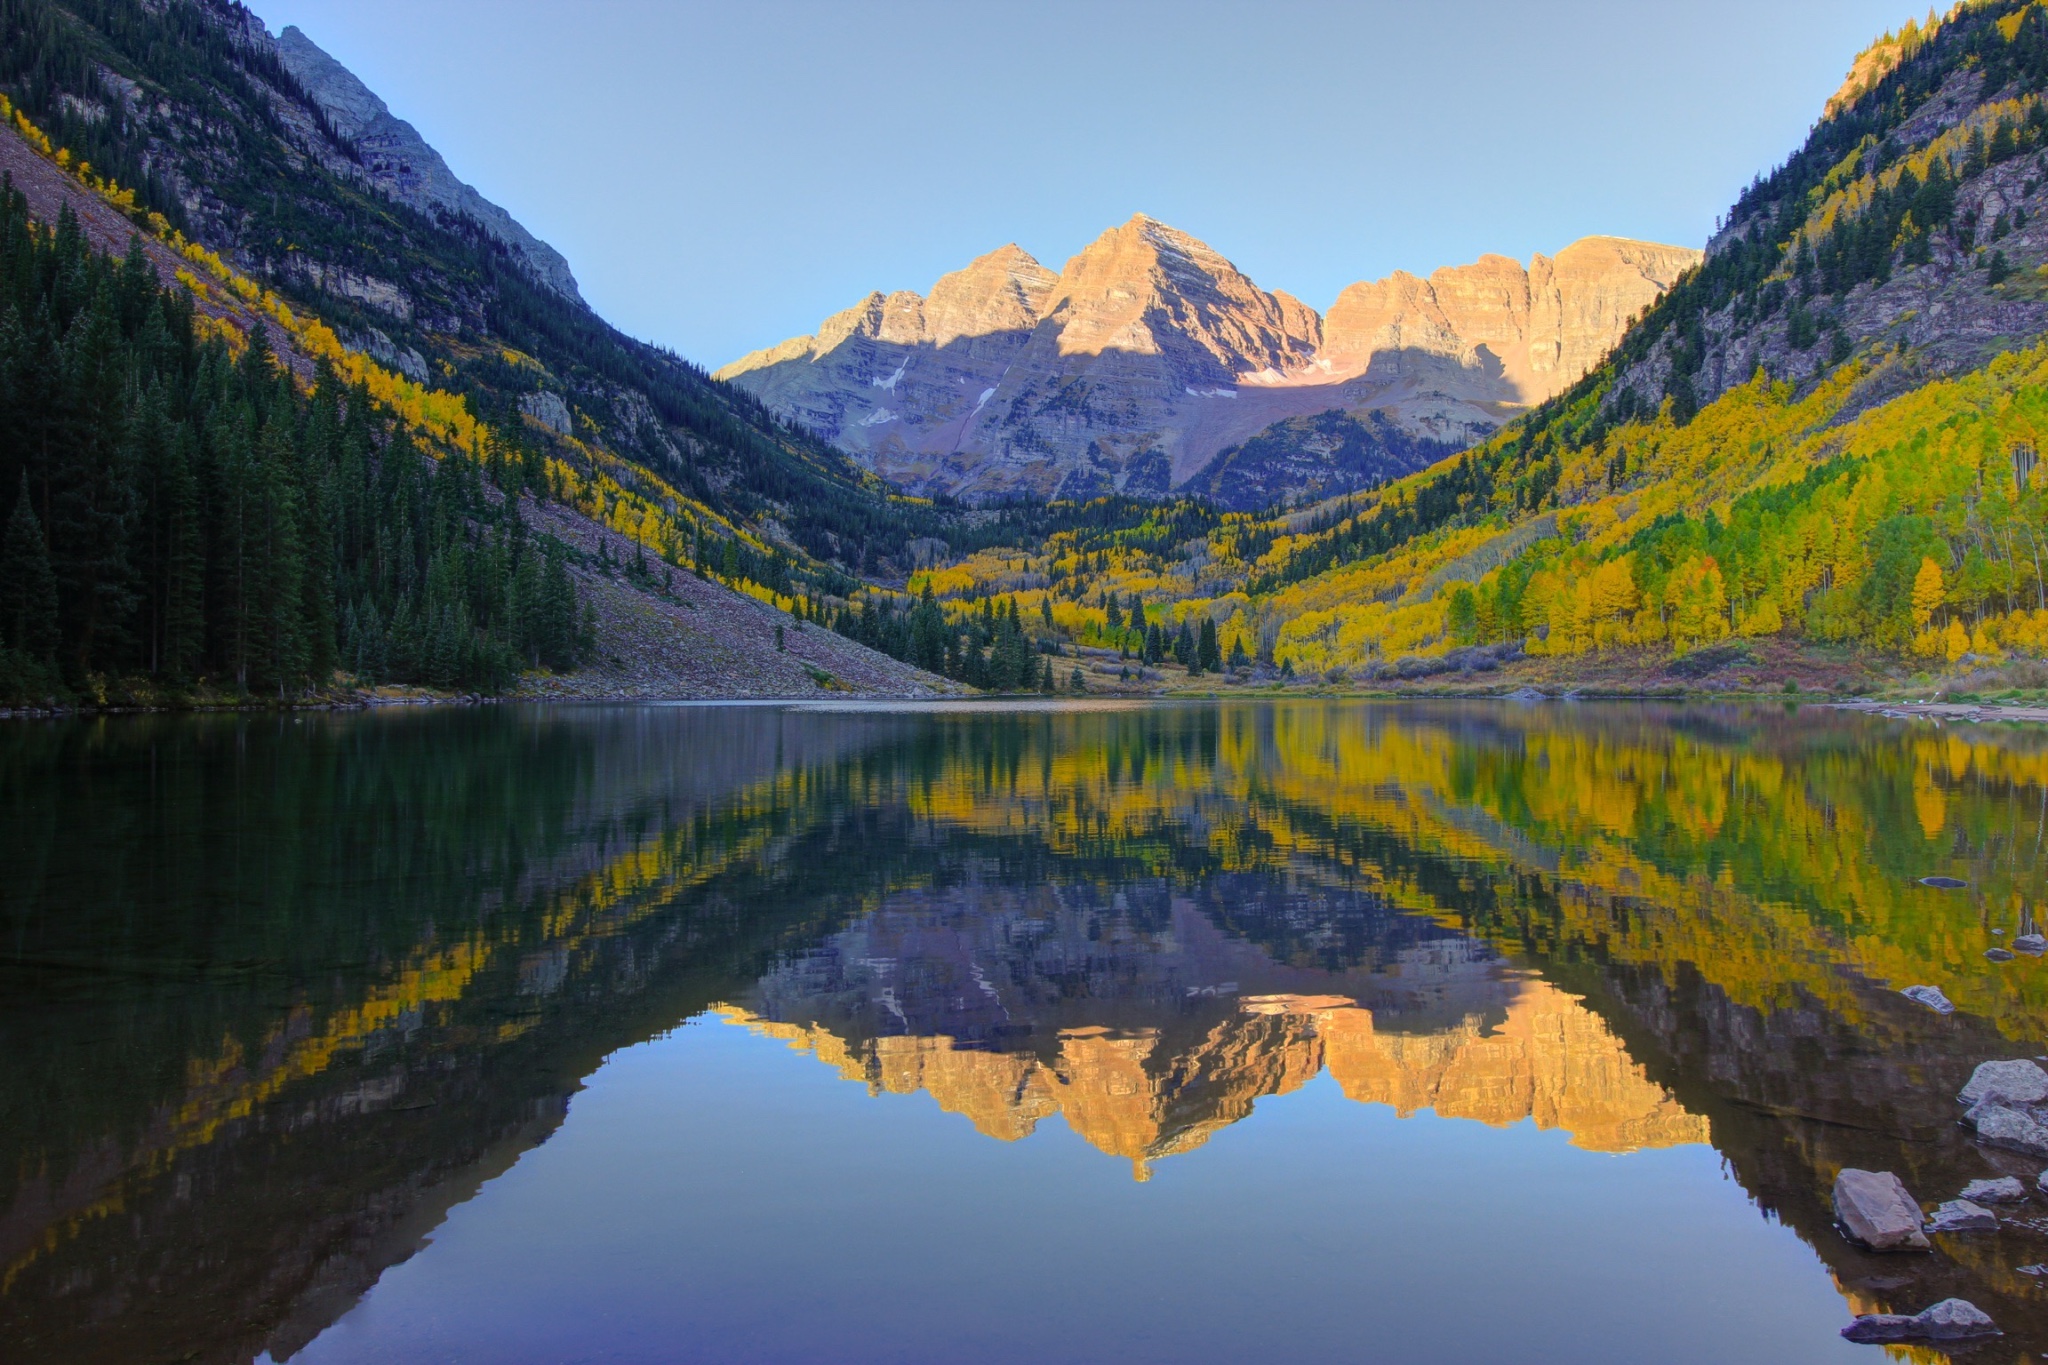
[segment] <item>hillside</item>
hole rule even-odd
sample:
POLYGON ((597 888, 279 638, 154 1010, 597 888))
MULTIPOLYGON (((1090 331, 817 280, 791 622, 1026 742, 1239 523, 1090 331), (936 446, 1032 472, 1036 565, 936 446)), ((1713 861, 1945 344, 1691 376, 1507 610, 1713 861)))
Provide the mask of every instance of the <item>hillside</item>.
POLYGON ((0 164, 11 185, 4 213, 9 282, 0 312, 0 505, 8 508, 0 624, 0 700, 70 695, 111 701, 292 695, 345 679, 500 691, 525 670, 559 693, 812 694, 843 687, 922 692, 933 682, 858 645, 799 625, 920 536, 954 524, 946 510, 892 496, 869 474, 673 357, 619 335, 583 307, 565 261, 457 178, 414 131, 299 33, 274 41, 245 9, 213 0, 57 6, 20 0, 0 8, 0 164), (668 585, 694 569, 698 582, 680 595, 668 585))
POLYGON ((938 280, 928 295, 877 293, 826 321, 817 332, 741 358, 715 372, 906 489, 978 500, 1022 495, 1078 500, 1110 492, 1154 498, 1195 490, 1244 511, 1363 486, 1465 447, 1576 380, 1605 355, 1633 319, 1700 257, 1694 250, 1591 237, 1526 266, 1498 255, 1419 278, 1403 273, 1346 288, 1325 316, 1288 295, 1263 290, 1207 244, 1142 214, 1100 236, 1056 273, 1009 244, 938 280), (1288 421, 1336 411, 1362 420, 1349 437, 1372 447, 1373 460, 1327 463, 1315 433, 1296 443, 1288 421))
POLYGON ((1902 685, 1916 675, 1978 674, 1970 689, 2039 685, 2038 673, 1998 667, 2048 650, 2048 597, 2041 548, 2048 522, 2039 463, 2048 378, 2048 8, 2019 0, 1985 0, 1881 42, 1863 58, 1800 150, 1742 194, 1699 268, 1653 306, 1602 365, 1475 449, 1387 487, 1272 518, 1209 514, 1167 536, 1137 527, 1057 535, 1030 559, 972 556, 931 575, 937 588, 969 599, 1006 590, 1050 598, 1060 635, 1129 647, 1132 598, 1168 624, 1214 622, 1226 654, 1235 639, 1267 667, 1310 677, 1434 678, 1483 672, 1483 680, 1776 686, 1787 679, 1839 688, 1902 685))

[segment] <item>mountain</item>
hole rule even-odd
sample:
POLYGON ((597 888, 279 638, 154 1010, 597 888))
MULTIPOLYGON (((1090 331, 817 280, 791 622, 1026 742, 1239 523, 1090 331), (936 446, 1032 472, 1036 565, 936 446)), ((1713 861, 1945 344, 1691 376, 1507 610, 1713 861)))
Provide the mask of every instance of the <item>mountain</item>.
MULTIPOLYGON (((273 39, 255 15, 228 0, 19 0, 0 8, 0 239, 12 273, 0 307, 0 579, 0 699, 291 696, 328 687, 338 665, 357 681, 501 690, 523 667, 553 691, 805 695, 841 688, 923 692, 934 682, 832 632, 804 630, 861 590, 860 574, 908 562, 908 543, 999 534, 1001 521, 964 529, 953 511, 901 497, 830 448, 671 354, 618 333, 584 306, 563 258, 474 190, 374 94, 295 29, 273 39)), ((878 616, 863 634, 895 642, 878 616)))
POLYGON ((1528 266, 1494 255, 1420 279, 1404 273, 1345 289, 1326 317, 1287 294, 1264 291, 1205 243, 1142 214, 1100 236, 1055 274, 1012 243, 941 279, 926 296, 878 293, 823 323, 818 332, 742 358, 715 372, 906 489, 980 499, 1017 495, 1080 498, 1111 491, 1155 498, 1194 484, 1232 507, 1336 488, 1237 456, 1213 472, 1217 456, 1285 420, 1328 412, 1379 414, 1420 446, 1381 445, 1382 463, 1402 474, 1488 434, 1513 415, 1570 384, 1601 358, 1633 318, 1699 258, 1697 251, 1592 237, 1528 266))
MULTIPOLYGON (((1132 607, 1170 634, 1213 624, 1226 657, 1238 640, 1255 662, 1237 675, 1482 686, 1891 689, 1986 691, 2039 687, 2048 646, 2048 490, 2041 469, 2048 396, 2048 7, 2016 0, 1977 0, 1883 38, 1859 58, 1799 148, 1737 197, 1704 254, 1580 379, 1566 380, 1591 347, 1494 351, 1504 380, 1560 387, 1472 449, 1375 488, 1390 464, 1344 413, 1247 440, 1225 463, 1251 470, 1258 498, 1233 499, 1225 481, 1190 481, 1230 505, 1258 506, 1286 479, 1327 496, 1320 503, 1240 522, 1185 508, 1059 526, 1024 556, 981 553, 936 566, 926 581, 971 600, 1013 592, 1076 645, 1132 652, 1144 644, 1132 607), (1308 479, 1311 442, 1351 470, 1352 489, 1308 479)), ((1322 354, 1341 353, 1346 334, 1428 338, 1431 302, 1414 285, 1360 290, 1323 320, 1322 354)), ((1519 287, 1503 264, 1504 289, 1464 275, 1460 330, 1513 313, 1485 302, 1519 287)), ((1591 315, 1612 318, 1626 305, 1610 296, 1591 315)), ((1454 291, 1433 282, 1434 307, 1454 291)))
POLYGON ((395 201, 431 215, 437 211, 469 219, 519 255, 539 281, 574 302, 583 302, 567 262, 554 248, 534 237, 508 213, 455 176, 438 152, 428 145, 411 125, 392 116, 385 103, 295 26, 288 26, 277 36, 276 49, 282 64, 321 113, 345 152, 352 154, 371 184, 395 201))

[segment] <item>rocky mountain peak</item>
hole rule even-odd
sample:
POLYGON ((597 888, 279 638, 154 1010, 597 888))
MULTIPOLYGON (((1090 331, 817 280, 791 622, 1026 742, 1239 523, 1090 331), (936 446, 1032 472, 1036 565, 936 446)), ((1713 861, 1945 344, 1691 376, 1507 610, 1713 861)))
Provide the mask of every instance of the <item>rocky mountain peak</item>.
POLYGON ((384 101, 294 25, 285 27, 274 42, 279 60, 325 117, 330 128, 355 153, 369 182, 391 199, 425 213, 443 212, 467 217, 520 256, 541 284, 581 304, 580 292, 567 262, 556 250, 533 235, 502 208, 456 177, 445 161, 410 124, 393 116, 384 101))
POLYGON ((1058 317, 1061 354, 1095 354, 1115 350, 1171 357, 1185 383, 1229 383, 1250 375, 1279 376, 1305 367, 1312 359, 1320 334, 1319 319, 1296 300, 1263 291, 1206 243, 1141 213, 1098 237, 1068 262, 1049 301, 1049 314, 1058 317))
POLYGON ((1567 387, 1606 355, 1629 321, 1701 259, 1699 251, 1607 237, 1589 237, 1570 244, 1552 258, 1537 253, 1527 267, 1508 257, 1489 254, 1468 265, 1437 269, 1425 280, 1404 272, 1346 287, 1326 318, 1319 367, 1338 381, 1371 373, 1375 365, 1390 370, 1421 356, 1445 358, 1496 376, 1509 401, 1524 405, 1538 403, 1567 387))
MULTIPOLYGON (((1421 277, 1403 273, 1345 289, 1327 319, 1289 294, 1264 290, 1206 242, 1142 213, 1091 240, 1057 275, 1011 243, 938 280, 928 295, 878 293, 827 320, 816 332, 746 356, 716 372, 910 490, 981 498, 1022 493, 1079 497, 1110 490, 1156 496, 1186 486, 1226 452, 1291 419, 1330 412, 1383 415, 1374 430, 1393 439, 1373 469, 1461 447, 1569 385, 1606 354, 1632 318, 1700 257, 1698 251, 1591 237, 1528 265, 1497 255, 1421 277)), ((1287 473, 1231 467, 1226 476, 1259 501, 1294 487, 1314 459, 1286 457, 1287 473)), ((1202 486, 1229 504, 1234 492, 1202 486)))
POLYGON ((980 257, 961 270, 942 276, 934 285, 924 307, 928 341, 941 347, 956 339, 1035 327, 1044 315, 1048 299, 1059 277, 1012 242, 980 257))

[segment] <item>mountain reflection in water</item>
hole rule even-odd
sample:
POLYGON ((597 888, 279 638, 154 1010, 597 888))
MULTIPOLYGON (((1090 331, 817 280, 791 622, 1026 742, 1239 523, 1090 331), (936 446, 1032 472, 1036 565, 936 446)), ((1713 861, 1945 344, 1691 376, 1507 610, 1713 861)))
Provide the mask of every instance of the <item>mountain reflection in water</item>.
POLYGON ((658 707, 268 718, 140 718, 0 729, 0 1333, 9 1361, 284 1360, 318 1338, 461 1204, 559 1130, 578 1090, 616 1051, 715 1018, 786 1042, 881 1095, 922 1093, 990 1138, 1020 1142, 1053 1117, 1142 1177, 1321 1075, 1356 1103, 1565 1133, 1578 1149, 1614 1154, 1710 1142, 1757 1208, 1799 1234, 1850 1312, 1970 1297, 2008 1331, 1980 1360, 2048 1350, 2048 1304, 2017 1266, 2048 1259, 2048 1241, 2021 1230, 1943 1239, 1931 1258, 1858 1254, 1830 1227, 1827 1188, 1842 1165, 1896 1170, 1922 1199, 1952 1198, 1966 1179, 2035 1167, 1964 1141, 1951 1097, 1978 1061, 2039 1050, 2048 986, 2042 961, 1990 962, 1983 950, 2031 926, 2048 805, 2048 742, 2029 732, 1919 730, 1814 709, 1232 703, 1210 706, 932 711, 658 707), (1960 1011, 1935 1017, 1896 994, 1913 982, 1939 983, 1960 1011), (1919 885, 1936 872, 1968 881, 1960 892, 1919 885))
POLYGON ((1255 1099, 1292 1092, 1326 1068, 1350 1099, 1505 1125, 1531 1118, 1592 1150, 1619 1151, 1708 1140, 1707 1126, 1648 1079, 1594 1013, 1544 980, 1507 971, 1483 944, 1400 911, 1373 893, 1320 890, 1301 894, 1252 876, 1219 874, 1194 899, 1163 886, 1135 886, 1104 897, 1093 887, 1051 886, 1023 892, 984 884, 894 896, 844 932, 770 970, 744 1004, 721 1007, 721 1016, 814 1054, 877 1093, 924 1092, 992 1138, 1018 1140, 1055 1112, 1100 1151, 1129 1159, 1142 1180, 1152 1160, 1197 1148, 1214 1130, 1249 1116, 1255 1099), (1233 911, 1240 925, 1283 920, 1352 929, 1368 960, 1343 971, 1289 965, 1221 927, 1233 911))

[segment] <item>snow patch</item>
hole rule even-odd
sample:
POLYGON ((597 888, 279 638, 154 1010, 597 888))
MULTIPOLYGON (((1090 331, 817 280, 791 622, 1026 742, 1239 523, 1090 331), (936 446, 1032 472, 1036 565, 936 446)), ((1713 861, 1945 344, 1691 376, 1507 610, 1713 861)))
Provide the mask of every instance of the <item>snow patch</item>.
POLYGON ((885 378, 877 378, 870 380, 873 387, 893 392, 898 382, 904 375, 907 369, 908 357, 906 356, 894 372, 885 378))
POLYGON ((1234 389, 1220 386, 1208 389, 1200 390, 1193 387, 1186 387, 1185 391, 1188 396, 1233 399, 1237 398, 1238 394, 1234 389))
POLYGON ((996 388, 992 386, 983 390, 973 412, 978 414, 996 392, 996 388))
POLYGON ((878 425, 894 420, 897 415, 885 407, 875 410, 860 421, 859 426, 870 427, 878 425))

